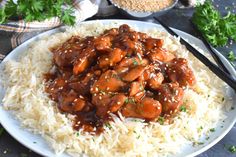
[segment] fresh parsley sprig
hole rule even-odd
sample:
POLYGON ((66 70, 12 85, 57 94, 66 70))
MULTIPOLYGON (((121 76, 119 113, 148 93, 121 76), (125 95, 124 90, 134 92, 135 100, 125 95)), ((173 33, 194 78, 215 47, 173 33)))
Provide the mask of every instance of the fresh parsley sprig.
POLYGON ((15 17, 20 17, 24 18, 24 20, 28 22, 33 21, 42 21, 46 19, 49 19, 56 16, 57 17, 65 24, 68 25, 74 25, 75 23, 75 17, 73 14, 72 5, 72 1, 70 0, 18 0, 16 5, 13 1, 14 0, 9 0, 4 7, 0 9, 0 24, 6 23, 8 21, 12 18, 15 17), (63 5, 67 6, 66 10, 65 8, 64 10, 63 5))
POLYGON ((223 17, 220 13, 213 5, 209 0, 208 0, 202 5, 198 5, 196 8, 192 18, 193 23, 195 24, 202 33, 209 43, 210 43, 214 46, 224 46, 228 43, 229 39, 236 41, 236 14, 232 14, 229 10, 227 15, 223 17))

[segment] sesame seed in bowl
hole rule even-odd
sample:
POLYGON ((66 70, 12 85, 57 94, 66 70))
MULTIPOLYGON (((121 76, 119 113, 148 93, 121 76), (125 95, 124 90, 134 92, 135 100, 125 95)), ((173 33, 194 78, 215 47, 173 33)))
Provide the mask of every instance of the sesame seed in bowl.
POLYGON ((171 9, 177 4, 178 0, 144 0, 146 1, 140 0, 110 0, 114 5, 120 9, 121 13, 122 13, 132 18, 145 18, 154 16, 158 16, 163 14, 167 12, 167 11, 171 9))

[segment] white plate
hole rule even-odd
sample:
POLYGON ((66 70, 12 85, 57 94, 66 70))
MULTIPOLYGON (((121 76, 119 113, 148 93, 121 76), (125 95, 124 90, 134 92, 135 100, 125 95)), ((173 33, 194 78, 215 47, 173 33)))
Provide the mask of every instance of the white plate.
MULTIPOLYGON (((20 122, 16 120, 12 114, 8 111, 5 111, 0 104, 0 121, 2 125, 8 132, 13 137, 25 146, 41 155, 53 157, 56 156, 54 152, 48 145, 46 141, 40 136, 32 133, 20 127, 20 122)), ((219 122, 218 126, 215 132, 211 134, 210 139, 205 141, 203 145, 193 147, 189 146, 185 147, 181 153, 173 156, 178 157, 189 156, 195 156, 205 151, 211 147, 223 138, 230 130, 233 126, 236 121, 236 110, 232 110, 227 113, 227 119, 223 122, 219 122)), ((33 42, 38 40, 44 36, 48 36, 65 30, 63 28, 59 28, 41 34, 27 41, 15 49, 6 57, 2 63, 2 65, 8 60, 13 59, 17 59, 21 54, 23 52, 28 48, 29 44, 33 42)), ((163 29, 160 25, 145 22, 126 20, 101 20, 102 23, 107 24, 111 22, 117 22, 124 23, 137 26, 140 30, 144 29, 155 28, 153 27, 163 29)), ((206 48, 200 40, 188 34, 178 30, 174 30, 181 36, 188 40, 189 42, 194 44, 202 49, 207 52, 206 48)), ((227 67, 233 76, 236 76, 236 72, 229 62, 219 53, 219 57, 220 56, 223 62, 227 67)), ((236 96, 234 92, 229 89, 229 94, 233 97, 234 105, 236 105, 236 96)), ((0 85, 0 100, 1 102, 4 95, 4 90, 0 85)), ((68 157, 68 154, 63 154, 57 157, 68 157)), ((89 21, 85 23, 93 23, 96 21, 89 21)))

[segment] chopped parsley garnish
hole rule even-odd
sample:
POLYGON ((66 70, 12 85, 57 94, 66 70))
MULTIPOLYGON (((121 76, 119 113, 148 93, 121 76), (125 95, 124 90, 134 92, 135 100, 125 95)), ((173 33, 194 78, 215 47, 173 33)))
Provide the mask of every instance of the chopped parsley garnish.
POLYGON ((0 136, 3 134, 4 130, 5 129, 1 127, 0 130, 0 136))
POLYGON ((33 143, 35 144, 38 143, 34 141, 33 143))
POLYGON ((162 125, 163 125, 165 120, 163 116, 162 118, 161 115, 158 119, 158 122, 162 125))
POLYGON ((234 110, 236 108, 232 107, 231 106, 231 110, 234 110))
POLYGON ((206 140, 209 140, 210 138, 211 137, 206 137, 206 140))
POLYGON ((64 0, 18 0, 15 4, 13 0, 8 0, 10 1, 7 1, 6 5, 1 8, 0 9, 0 24, 5 23, 11 19, 13 17, 20 16, 18 17, 23 17, 25 21, 29 22, 32 21, 42 21, 46 19, 49 19, 53 17, 58 17, 65 24, 70 25, 74 25, 76 17, 73 14, 72 5, 72 1, 64 0), (64 6, 65 4, 68 8, 63 8, 64 6))
POLYGON ((135 58, 133 58, 133 65, 136 65, 134 66, 138 65, 139 65, 139 64, 135 58))
POLYGON ((110 124, 111 123, 106 123, 105 126, 110 129, 112 128, 110 124))
POLYGON ((24 153, 22 153, 21 152, 20 157, 28 157, 28 155, 24 153))
POLYGON ((182 105, 180 108, 181 113, 182 112, 186 112, 187 108, 186 110, 186 106, 182 105))
POLYGON ((193 142, 193 146, 202 145, 205 143, 203 142, 193 142))
POLYGON ((215 132, 215 128, 211 128, 210 131, 211 132, 215 132))
POLYGON ((231 51, 228 53, 228 57, 229 61, 232 61, 230 62, 236 61, 236 57, 233 51, 231 51))
POLYGON ((137 138, 138 140, 140 138, 140 134, 137 138))
POLYGON ((232 153, 236 153, 236 146, 233 145, 229 147, 228 150, 232 153))
POLYGON ((77 132, 76 135, 79 136, 80 136, 80 132, 77 132))
POLYGON ((125 101, 126 104, 130 103, 131 104, 135 104, 135 102, 134 98, 126 98, 125 101))
POLYGON ((134 119, 131 121, 136 122, 144 122, 142 120, 138 119, 134 119))
POLYGON ((207 0, 205 3, 196 7, 192 19, 193 22, 204 36, 208 42, 212 44, 214 46, 225 46, 228 42, 231 39, 235 41, 236 41, 236 14, 232 14, 229 10, 227 15, 226 16, 222 16, 220 12, 215 8, 210 0, 207 0))
POLYGON ((199 131, 203 129, 203 127, 201 125, 198 129, 199 131))
POLYGON ((223 96, 222 98, 222 102, 224 102, 225 98, 223 96))

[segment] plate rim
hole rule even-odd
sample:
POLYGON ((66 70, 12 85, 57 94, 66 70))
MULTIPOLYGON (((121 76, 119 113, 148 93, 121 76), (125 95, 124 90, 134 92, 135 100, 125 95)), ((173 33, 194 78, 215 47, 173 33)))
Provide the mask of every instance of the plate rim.
MULTIPOLYGON (((3 65, 6 61, 10 59, 12 54, 18 53, 20 52, 16 52, 22 47, 24 47, 28 48, 27 45, 33 42, 37 41, 42 38, 46 35, 53 35, 53 34, 62 32, 66 27, 67 26, 61 26, 63 27, 56 28, 39 34, 31 38, 20 45, 18 46, 9 53, 0 64, 1 65, 3 65)), ((222 139, 223 139, 226 134, 231 130, 234 125, 236 121, 236 116, 235 116, 232 122, 227 126, 225 130, 221 132, 221 134, 207 145, 203 147, 198 149, 198 150, 187 155, 188 157, 192 157, 204 152, 209 149, 217 143, 222 139)), ((106 19, 104 20, 91 20, 82 22, 77 25, 84 24, 89 24, 98 22, 105 23, 103 24, 114 22, 132 24, 132 25, 139 24, 150 25, 155 26, 161 28, 162 31, 165 31, 161 26, 160 24, 150 22, 146 22, 135 20, 126 20, 110 19, 106 19)), ((4 128, 14 139, 27 148, 28 148, 40 155, 44 155, 42 156, 48 155, 34 147, 34 145, 25 142, 15 135, 13 131, 9 131, 8 127, 6 125, 2 120, 0 117, 0 122, 1 124, 4 128)), ((217 53, 223 61, 223 62, 227 64, 227 69, 228 67, 230 72, 235 78, 236 76, 236 72, 232 65, 229 62, 217 49, 216 51, 217 53)), ((202 43, 202 41, 196 37, 190 34, 178 29, 172 28, 177 34, 184 34, 184 35, 194 39, 195 40, 202 43)), ((46 140, 41 136, 43 135, 35 134, 30 131, 30 133, 34 135, 39 135, 45 142, 46 140)), ((50 151, 53 152, 54 150, 49 146, 50 151)), ((27 128, 23 128, 24 131, 27 131, 27 128)), ((63 153, 62 155, 67 155, 67 153, 63 153)), ((54 151, 54 156, 58 156, 55 153, 54 151)), ((0 109, 1 110, 2 109, 2 105, 1 104, 0 109)), ((10 112, 10 111, 5 110, 5 112, 10 112)), ((11 119, 13 115, 12 112, 11 114, 11 119)), ((19 123, 20 123, 20 121, 16 119, 19 123)), ((46 143, 49 145, 48 141, 46 143)), ((201 49, 203 49, 202 46, 201 49)))

